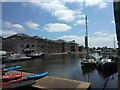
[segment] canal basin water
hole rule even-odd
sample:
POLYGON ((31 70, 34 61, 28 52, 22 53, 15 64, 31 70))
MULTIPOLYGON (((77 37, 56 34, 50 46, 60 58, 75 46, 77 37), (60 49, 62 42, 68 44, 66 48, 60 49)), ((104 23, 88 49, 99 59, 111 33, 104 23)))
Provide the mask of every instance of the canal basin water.
MULTIPOLYGON (((111 70, 106 72, 105 70, 105 72, 101 72, 97 69, 95 68, 97 67, 91 67, 82 69, 81 66, 81 62, 82 58, 78 55, 77 55, 71 54, 73 55, 53 55, 47 56, 43 58, 38 58, 25 61, 15 62, 6 63, 7 66, 20 65, 23 67, 22 70, 28 72, 37 73, 41 73, 47 71, 48 71, 50 76, 56 76, 58 77, 71 79, 75 80, 86 81, 91 83, 91 89, 98 88, 102 90, 103 89, 113 88, 117 90, 117 81, 118 75, 117 70, 111 70)), ((96 57, 98 56, 95 53, 96 57)))

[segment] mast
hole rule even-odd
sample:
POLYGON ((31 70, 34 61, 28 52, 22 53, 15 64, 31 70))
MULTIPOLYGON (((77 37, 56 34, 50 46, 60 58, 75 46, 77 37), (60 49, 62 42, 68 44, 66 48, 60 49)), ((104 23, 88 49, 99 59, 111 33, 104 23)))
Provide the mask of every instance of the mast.
POLYGON ((115 42, 116 44, 115 40, 115 36, 114 38, 114 49, 116 49, 116 45, 115 42))
POLYGON ((87 20, 87 16, 85 17, 86 25, 86 29, 85 42, 85 48, 87 51, 88 54, 88 33, 87 20))

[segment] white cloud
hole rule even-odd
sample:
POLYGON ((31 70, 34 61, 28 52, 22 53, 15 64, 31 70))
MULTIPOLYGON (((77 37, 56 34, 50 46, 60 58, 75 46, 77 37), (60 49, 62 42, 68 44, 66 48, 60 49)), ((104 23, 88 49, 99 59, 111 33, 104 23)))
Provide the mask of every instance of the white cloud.
POLYGON ((114 19, 113 21, 111 21, 112 24, 116 24, 115 23, 114 19))
POLYGON ((79 20, 73 25, 85 25, 85 20, 79 20))
POLYGON ((107 7, 107 3, 105 2, 103 1, 105 0, 85 0, 85 5, 89 7, 93 6, 97 6, 102 9, 107 7))
POLYGON ((12 23, 7 21, 3 21, 2 25, 3 23, 3 27, 7 28, 8 29, 22 30, 25 28, 21 25, 19 24, 12 24, 12 23))
POLYGON ((86 7, 90 7, 97 6, 102 9, 107 7, 107 3, 102 0, 79 0, 81 1, 75 0, 71 1, 71 0, 70 1, 54 0, 55 1, 49 0, 45 0, 47 1, 42 0, 38 0, 34 1, 35 0, 30 0, 32 5, 39 8, 49 12, 50 13, 52 14, 50 15, 57 17, 58 20, 61 20, 67 22, 75 22, 77 23, 74 25, 84 24, 84 20, 83 19, 85 15, 84 15, 82 11, 84 6, 84 3, 86 7), (66 6, 67 3, 73 3, 75 2, 79 2, 80 8, 79 10, 73 10, 66 6), (76 22, 76 20, 80 20, 78 21, 76 22))
MULTIPOLYGON (((114 36, 116 36, 114 34, 109 34, 105 38, 104 36, 93 35, 92 37, 89 37, 89 47, 104 47, 104 46, 107 46, 107 47, 114 47, 114 36)), ((75 35, 69 35, 67 36, 66 34, 65 36, 58 37, 58 39, 63 39, 68 41, 75 40, 77 43, 79 43, 80 45, 86 45, 84 44, 85 42, 84 36, 75 36, 75 35)), ((116 46, 117 46, 117 42, 116 42, 116 46)), ((100 32, 99 32, 100 33, 100 32)), ((117 41, 117 40, 116 40, 117 41)))
POLYGON ((75 19, 74 12, 71 10, 58 10, 54 12, 53 15, 57 17, 59 20, 63 20, 67 22, 72 21, 75 19))
POLYGON ((99 4, 99 8, 103 9, 107 7, 107 3, 102 2, 102 3, 99 4))
POLYGON ((110 35, 108 33, 104 32, 95 32, 94 34, 97 36, 105 36, 110 35))
MULTIPOLYGON (((31 2, 31 0, 0 0, 0 1, 2 1, 2 2, 31 2)), ((70 2, 73 3, 73 2, 85 2, 85 0, 60 0, 65 2, 70 2)), ((51 0, 34 0, 34 2, 38 2, 39 1, 40 2, 41 1, 41 2, 47 2, 51 0)), ((105 2, 113 2, 113 0, 105 0, 105 2)), ((57 1, 57 0, 54 0, 54 1, 57 1)), ((33 1, 33 0, 32 0, 33 1)))
POLYGON ((74 40, 81 45, 84 45, 84 36, 80 36, 70 35, 67 36, 67 35, 63 36, 57 38, 59 39, 62 39, 68 41, 74 40))
POLYGON ((66 24, 56 23, 49 23, 51 24, 46 24, 44 28, 46 31, 51 32, 61 32, 68 31, 72 28, 66 24))
POLYGON ((38 30, 40 25, 31 21, 27 21, 29 22, 26 22, 26 24, 29 28, 38 30))
POLYGON ((31 2, 32 4, 33 5, 39 7, 37 8, 42 8, 42 9, 47 11, 51 13, 51 15, 55 16, 56 17, 60 20, 62 20, 68 22, 73 21, 75 18, 73 10, 72 10, 65 6, 65 2, 62 2, 59 0, 50 1, 52 0, 48 1, 39 2, 40 1, 38 0, 38 2, 31 2))
MULTIPOLYGON (((86 22, 85 17, 83 20, 82 18, 75 23, 74 22, 75 27, 77 25, 85 25, 86 22)), ((87 19, 87 24, 89 22, 87 19)))
POLYGON ((0 35, 2 35, 4 37, 10 36, 16 34, 17 34, 17 32, 9 30, 1 30, 0 35))
POLYGON ((13 24, 12 27, 16 29, 24 29, 22 25, 18 24, 13 24))
MULTIPOLYGON (((89 39, 89 44, 91 46, 99 47, 100 46, 101 47, 107 46, 107 47, 112 47, 112 48, 114 47, 114 37, 115 37, 115 34, 109 34, 104 36, 98 36, 97 34, 96 36, 92 36, 92 37, 90 37, 90 39, 89 39)), ((116 46, 117 46, 117 42, 116 42, 116 46)), ((116 41, 118 41, 116 40, 116 41)))

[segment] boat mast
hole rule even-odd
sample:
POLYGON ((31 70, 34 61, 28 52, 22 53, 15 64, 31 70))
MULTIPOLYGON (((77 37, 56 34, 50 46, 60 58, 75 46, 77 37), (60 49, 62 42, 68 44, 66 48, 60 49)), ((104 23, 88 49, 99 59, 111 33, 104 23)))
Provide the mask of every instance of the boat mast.
POLYGON ((87 20, 87 16, 85 17, 86 25, 86 29, 85 42, 85 48, 87 51, 88 54, 88 33, 87 20))
POLYGON ((114 38, 114 49, 116 49, 116 45, 115 42, 116 44, 115 40, 115 36, 114 38))

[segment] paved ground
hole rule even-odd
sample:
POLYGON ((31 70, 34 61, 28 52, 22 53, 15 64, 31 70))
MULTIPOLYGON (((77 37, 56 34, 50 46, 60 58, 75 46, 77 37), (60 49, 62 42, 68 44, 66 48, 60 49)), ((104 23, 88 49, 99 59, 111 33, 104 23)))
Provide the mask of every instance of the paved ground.
MULTIPOLYGON (((76 89, 81 88, 82 90, 85 89, 89 88, 90 84, 89 82, 85 82, 74 80, 73 80, 62 78, 51 76, 45 76, 44 78, 36 80, 36 82, 33 86, 32 84, 32 87, 43 89, 51 89, 66 88, 71 88, 76 89)), ((28 75, 32 75, 32 73, 30 73, 22 72, 23 76, 26 77, 28 75)), ((11 71, 8 73, 21 73, 18 71, 11 71)))

